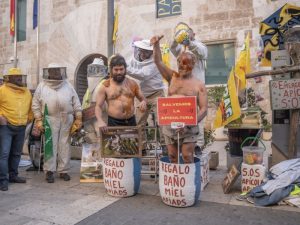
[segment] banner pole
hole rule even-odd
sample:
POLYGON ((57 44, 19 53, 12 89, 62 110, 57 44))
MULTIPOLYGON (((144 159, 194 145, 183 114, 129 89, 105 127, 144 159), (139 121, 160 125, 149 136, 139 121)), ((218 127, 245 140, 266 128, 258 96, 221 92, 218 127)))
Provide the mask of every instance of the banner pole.
POLYGON ((18 11, 17 13, 18 8, 17 7, 18 2, 19 1, 15 0, 15 6, 14 21, 14 67, 17 68, 17 63, 18 65, 17 59, 18 61, 17 56, 17 25, 18 27, 17 17, 18 11))
POLYGON ((37 57, 37 69, 36 74, 37 72, 36 83, 36 87, 39 83, 39 68, 40 70, 39 66, 40 62, 39 49, 39 34, 40 18, 40 0, 37 0, 38 8, 37 23, 37 53, 36 51, 37 57))

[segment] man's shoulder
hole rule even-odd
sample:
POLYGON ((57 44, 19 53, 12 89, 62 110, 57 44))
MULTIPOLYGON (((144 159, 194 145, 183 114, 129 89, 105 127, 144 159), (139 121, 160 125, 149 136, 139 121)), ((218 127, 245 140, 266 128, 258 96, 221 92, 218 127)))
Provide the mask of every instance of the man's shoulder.
POLYGON ((134 85, 138 85, 138 84, 133 78, 129 77, 126 75, 125 80, 127 82, 130 84, 134 85))
POLYGON ((105 79, 107 80, 102 80, 99 85, 100 87, 98 88, 102 88, 105 89, 109 87, 110 87, 111 83, 110 79, 105 79))

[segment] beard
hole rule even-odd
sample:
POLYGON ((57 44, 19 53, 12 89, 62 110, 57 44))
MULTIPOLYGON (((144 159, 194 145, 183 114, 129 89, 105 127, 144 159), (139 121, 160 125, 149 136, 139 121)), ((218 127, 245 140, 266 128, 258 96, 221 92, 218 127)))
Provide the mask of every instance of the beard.
POLYGON ((120 84, 121 83, 124 81, 125 77, 125 73, 123 74, 121 74, 113 75, 112 78, 115 82, 120 84))

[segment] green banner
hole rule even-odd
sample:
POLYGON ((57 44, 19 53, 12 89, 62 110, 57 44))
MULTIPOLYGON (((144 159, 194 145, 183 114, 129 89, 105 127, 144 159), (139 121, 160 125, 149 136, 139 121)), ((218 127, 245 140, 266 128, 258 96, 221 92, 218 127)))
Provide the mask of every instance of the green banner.
POLYGON ((48 114, 48 109, 47 104, 45 104, 44 115, 43 121, 43 125, 45 130, 44 135, 44 157, 45 161, 49 160, 53 155, 53 148, 52 133, 49 121, 48 114))

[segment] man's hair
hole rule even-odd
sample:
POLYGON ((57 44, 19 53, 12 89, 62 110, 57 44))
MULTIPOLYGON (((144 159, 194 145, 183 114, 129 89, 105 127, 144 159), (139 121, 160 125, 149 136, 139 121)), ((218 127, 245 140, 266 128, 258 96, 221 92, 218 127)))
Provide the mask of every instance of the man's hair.
POLYGON ((126 70, 127 65, 125 60, 124 57, 119 54, 116 55, 111 58, 109 66, 109 67, 111 71, 113 67, 118 66, 122 66, 122 64, 125 68, 126 70))

